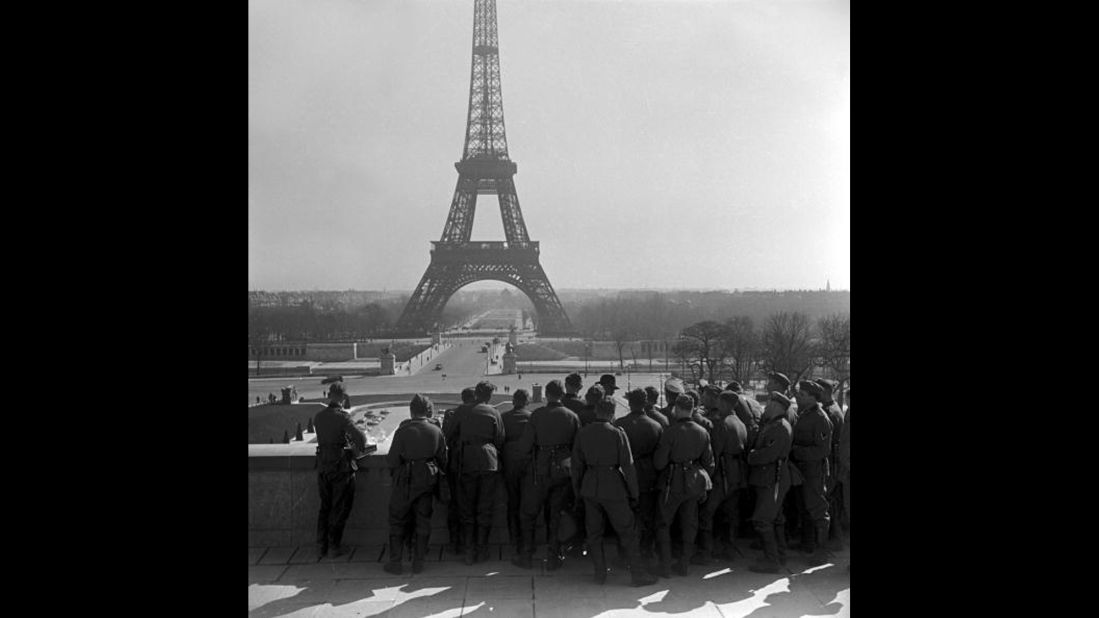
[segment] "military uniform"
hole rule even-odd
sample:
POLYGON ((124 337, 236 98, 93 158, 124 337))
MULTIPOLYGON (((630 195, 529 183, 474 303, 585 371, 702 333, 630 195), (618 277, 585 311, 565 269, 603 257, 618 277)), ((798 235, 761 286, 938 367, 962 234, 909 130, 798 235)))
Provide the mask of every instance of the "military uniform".
POLYGON ((455 434, 453 429, 458 415, 463 414, 475 404, 469 403, 463 403, 457 407, 446 411, 443 417, 442 427, 448 450, 448 462, 446 470, 446 477, 450 498, 447 505, 447 523, 450 543, 454 552, 459 553, 463 552, 461 517, 459 503, 459 490, 460 472, 458 468, 459 458, 455 434))
POLYGON ((844 509, 849 521, 850 515, 850 429, 851 411, 849 406, 845 414, 837 455, 838 460, 837 473, 843 486, 843 499, 844 509))
POLYGON ((520 521, 523 553, 518 558, 520 565, 529 567, 529 562, 534 550, 534 527, 538 515, 548 502, 549 514, 547 529, 551 567, 555 568, 560 565, 560 542, 558 538, 558 527, 561 510, 570 503, 571 479, 568 463, 576 433, 580 428, 580 421, 576 414, 558 402, 551 402, 532 413, 530 420, 526 425, 517 450, 532 453, 533 457, 523 480, 520 508, 520 521))
POLYGON ((691 418, 676 419, 675 423, 662 433, 654 458, 654 467, 660 472, 657 483, 658 497, 657 539, 660 553, 661 575, 668 576, 671 559, 670 526, 678 514, 682 534, 683 556, 675 567, 681 576, 687 573, 686 557, 692 553, 697 530, 698 502, 712 486, 710 479, 714 471, 714 462, 708 432, 691 418))
POLYGON ((844 487, 837 472, 839 446, 845 419, 843 412, 835 402, 830 399, 820 404, 831 422, 833 430, 831 443, 830 466, 832 473, 829 477, 827 486, 830 521, 828 541, 831 549, 842 550, 843 545, 840 514, 843 503, 843 495, 844 487))
MULTIPOLYGON (((802 548, 810 552, 823 546, 828 534, 829 518, 826 484, 830 472, 829 459, 831 451, 832 429, 831 422, 818 403, 800 412, 797 423, 793 429, 793 446, 791 450, 791 457, 803 479, 801 487, 801 504, 803 519, 803 541, 809 541, 810 545, 802 548), (814 530, 818 541, 813 541, 814 530)), ((818 554, 810 562, 817 562, 822 556, 818 554)))
POLYGON ((602 542, 605 515, 619 538, 619 545, 623 550, 635 579, 644 577, 643 566, 640 560, 634 513, 629 505, 639 499, 639 485, 626 432, 605 418, 599 418, 578 432, 573 449, 572 474, 574 490, 585 502, 587 541, 595 572, 597 582, 602 583, 606 576, 606 565, 602 542))
POLYGON ((669 425, 669 421, 662 411, 661 411, 651 404, 647 404, 644 409, 644 414, 648 417, 655 421, 663 428, 667 428, 669 425))
POLYGON ((339 553, 345 525, 353 504, 355 489, 355 476, 349 452, 344 449, 350 439, 359 449, 365 449, 365 437, 353 424, 349 414, 338 406, 331 404, 323 410, 317 413, 313 420, 317 438, 317 462, 320 503, 316 532, 316 540, 319 552, 322 556, 331 548, 339 553))
POLYGON ((580 397, 576 394, 567 393, 561 397, 560 403, 575 413, 579 416, 580 413, 584 408, 586 404, 585 400, 580 397))
POLYGON ((655 512, 657 495, 656 486, 656 473, 653 458, 664 428, 642 411, 631 410, 630 414, 616 420, 615 425, 623 430, 627 437, 636 472, 639 492, 635 514, 639 523, 639 548, 647 554, 651 553, 655 538, 656 527, 655 522, 655 512))
POLYGON ((756 438, 754 445, 747 458, 750 469, 748 481, 756 496, 755 505, 751 520, 762 541, 764 557, 750 566, 749 570, 774 573, 778 571, 779 564, 785 562, 784 553, 785 543, 779 544, 777 535, 783 534, 785 519, 782 507, 784 498, 790 488, 791 476, 787 459, 792 445, 793 431, 784 415, 776 415, 765 420, 756 438))
POLYGON ((517 547, 517 553, 522 553, 522 540, 520 524, 520 509, 522 481, 530 461, 530 452, 520 450, 520 439, 525 428, 531 417, 531 412, 524 407, 504 412, 501 416, 505 431, 506 439, 503 451, 502 463, 504 482, 507 493, 507 517, 509 541, 517 547))
POLYGON ((389 501, 389 562, 399 564, 405 531, 410 528, 414 529, 415 541, 413 555, 413 569, 416 573, 422 566, 430 535, 433 504, 437 484, 447 464, 447 449, 442 430, 427 418, 412 418, 402 423, 394 434, 387 458, 393 481, 389 501))
POLYGON ((716 463, 716 471, 713 481, 713 487, 702 507, 699 519, 699 551, 692 560, 697 564, 708 564, 713 543, 714 518, 720 508, 726 517, 729 536, 725 555, 729 560, 736 554, 733 548, 738 524, 739 490, 747 484, 747 470, 742 461, 747 444, 747 430, 743 422, 733 413, 722 419, 714 418, 714 429, 710 432, 712 453, 716 463))
POLYGON ((494 408, 484 403, 479 403, 470 408, 456 412, 448 439, 455 441, 455 448, 459 463, 460 479, 458 486, 458 498, 462 524, 462 535, 467 564, 471 564, 476 558, 487 558, 487 545, 492 523, 495 495, 500 478, 499 469, 499 452, 504 446, 506 433, 499 412, 494 408), (477 550, 476 557, 474 553, 474 542, 477 550))

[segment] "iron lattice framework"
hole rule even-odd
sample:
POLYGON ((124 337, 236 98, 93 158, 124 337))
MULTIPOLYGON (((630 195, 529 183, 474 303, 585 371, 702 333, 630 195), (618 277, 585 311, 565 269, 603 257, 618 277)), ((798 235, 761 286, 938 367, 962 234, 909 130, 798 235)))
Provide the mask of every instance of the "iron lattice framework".
POLYGON ((447 301, 460 288, 476 281, 495 280, 513 284, 530 298, 536 311, 539 331, 544 334, 563 334, 571 332, 571 324, 539 261, 539 243, 530 240, 522 215, 513 179, 518 165, 509 159, 504 121, 499 59, 495 0, 475 0, 469 106, 462 161, 455 163, 459 176, 446 223, 440 241, 432 243, 431 262, 398 321, 398 331, 424 332, 436 324, 447 301), (470 241, 478 195, 495 194, 498 198, 506 240, 502 242, 484 242, 470 241))

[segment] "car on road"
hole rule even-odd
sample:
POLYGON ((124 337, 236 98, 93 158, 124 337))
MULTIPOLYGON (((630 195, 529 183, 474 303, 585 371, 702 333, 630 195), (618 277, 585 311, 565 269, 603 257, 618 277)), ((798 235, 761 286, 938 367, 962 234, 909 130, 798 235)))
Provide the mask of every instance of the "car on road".
POLYGON ((435 371, 440 370, 444 367, 440 364, 436 364, 434 368, 435 371))

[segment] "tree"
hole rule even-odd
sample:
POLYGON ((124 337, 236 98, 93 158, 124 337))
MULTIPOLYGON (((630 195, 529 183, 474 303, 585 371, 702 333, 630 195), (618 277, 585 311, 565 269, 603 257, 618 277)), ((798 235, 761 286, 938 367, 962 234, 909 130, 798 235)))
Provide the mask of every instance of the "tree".
POLYGON ((710 382, 715 381, 727 354, 724 344, 726 336, 726 329, 724 325, 711 320, 694 323, 681 331, 681 337, 687 344, 697 358, 701 368, 705 370, 710 382))
POLYGON ((836 314, 820 318, 817 323, 818 342, 816 348, 817 363, 831 370, 833 378, 840 382, 840 392, 836 394, 837 400, 842 400, 842 392, 846 383, 850 376, 850 316, 846 314, 836 314))
POLYGON ((692 380, 697 380, 701 373, 701 364, 696 361, 698 351, 696 342, 692 340, 682 338, 677 340, 671 349, 673 355, 680 363, 681 367, 690 370, 692 380))
POLYGON ((747 316, 738 316, 725 321, 724 347, 728 355, 727 365, 730 371, 732 379, 742 383, 746 387, 754 374, 757 362, 760 344, 760 336, 751 317, 747 316))
POLYGON ((786 375, 796 383, 812 367, 814 354, 810 321, 806 314, 798 312, 781 312, 769 315, 763 329, 760 356, 767 371, 779 372, 786 375))

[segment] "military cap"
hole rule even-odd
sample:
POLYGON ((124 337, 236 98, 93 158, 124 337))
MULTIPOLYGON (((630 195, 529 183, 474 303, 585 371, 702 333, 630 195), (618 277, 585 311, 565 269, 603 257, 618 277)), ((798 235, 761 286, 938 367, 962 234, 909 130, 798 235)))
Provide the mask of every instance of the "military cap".
POLYGON ((325 378, 321 383, 322 385, 329 384, 337 382, 342 382, 342 375, 337 375, 335 376, 330 376, 325 378))
POLYGON ((700 394, 696 390, 692 389, 687 389, 684 394, 691 398, 695 406, 697 407, 700 401, 700 394))
POLYGON ((627 402, 631 405, 644 405, 647 401, 648 397, 645 391, 639 388, 627 392, 626 395, 627 402))
POLYGON ((807 380, 803 380, 798 383, 798 389, 808 394, 818 398, 823 397, 824 393, 823 388, 815 382, 807 380))
POLYGON ((784 374, 777 372, 773 372, 768 375, 768 379, 778 382, 782 384, 784 389, 788 389, 792 383, 790 379, 784 374))
POLYGON ((621 388, 616 386, 615 376, 612 374, 603 374, 597 383, 600 384, 604 387, 604 390, 609 391, 612 395, 615 390, 619 390, 621 388))
POLYGON ((672 378, 664 382, 664 389, 668 392, 678 394, 684 393, 684 386, 681 380, 677 378, 672 378))
POLYGON ((838 382, 830 379, 821 378, 814 381, 823 388, 826 393, 830 393, 834 391, 835 388, 838 384, 838 382))
POLYGON ((707 386, 709 384, 707 380, 703 378, 699 378, 698 384, 699 388, 703 388, 707 386))
POLYGON ((732 391, 738 393, 742 393, 743 389, 742 385, 737 381, 733 380, 726 386, 725 390, 732 391))
POLYGON ((597 409, 600 414, 608 414, 613 417, 616 409, 616 405, 614 401, 610 399, 606 399, 601 401, 597 404, 597 409))
POLYGON ((573 386, 580 386, 582 383, 582 377, 578 372, 574 372, 565 377, 565 384, 573 386))
POLYGON ((430 414, 433 410, 433 404, 429 397, 419 394, 415 394, 412 398, 409 405, 411 412, 418 415, 430 414))
POLYGON ((711 384, 703 387, 703 393, 711 395, 715 397, 720 396, 722 389, 715 385, 711 384))
POLYGON ((602 386, 598 383, 591 386, 587 391, 585 397, 587 399, 594 399, 603 400, 606 396, 606 392, 602 386))
POLYGON ((784 409, 788 409, 791 403, 790 399, 783 394, 777 391, 772 391, 770 394, 770 400, 778 403, 783 406, 784 409))
POLYGON ((675 400, 675 407, 681 409, 689 411, 694 409, 694 402, 692 398, 685 394, 680 394, 675 400))

